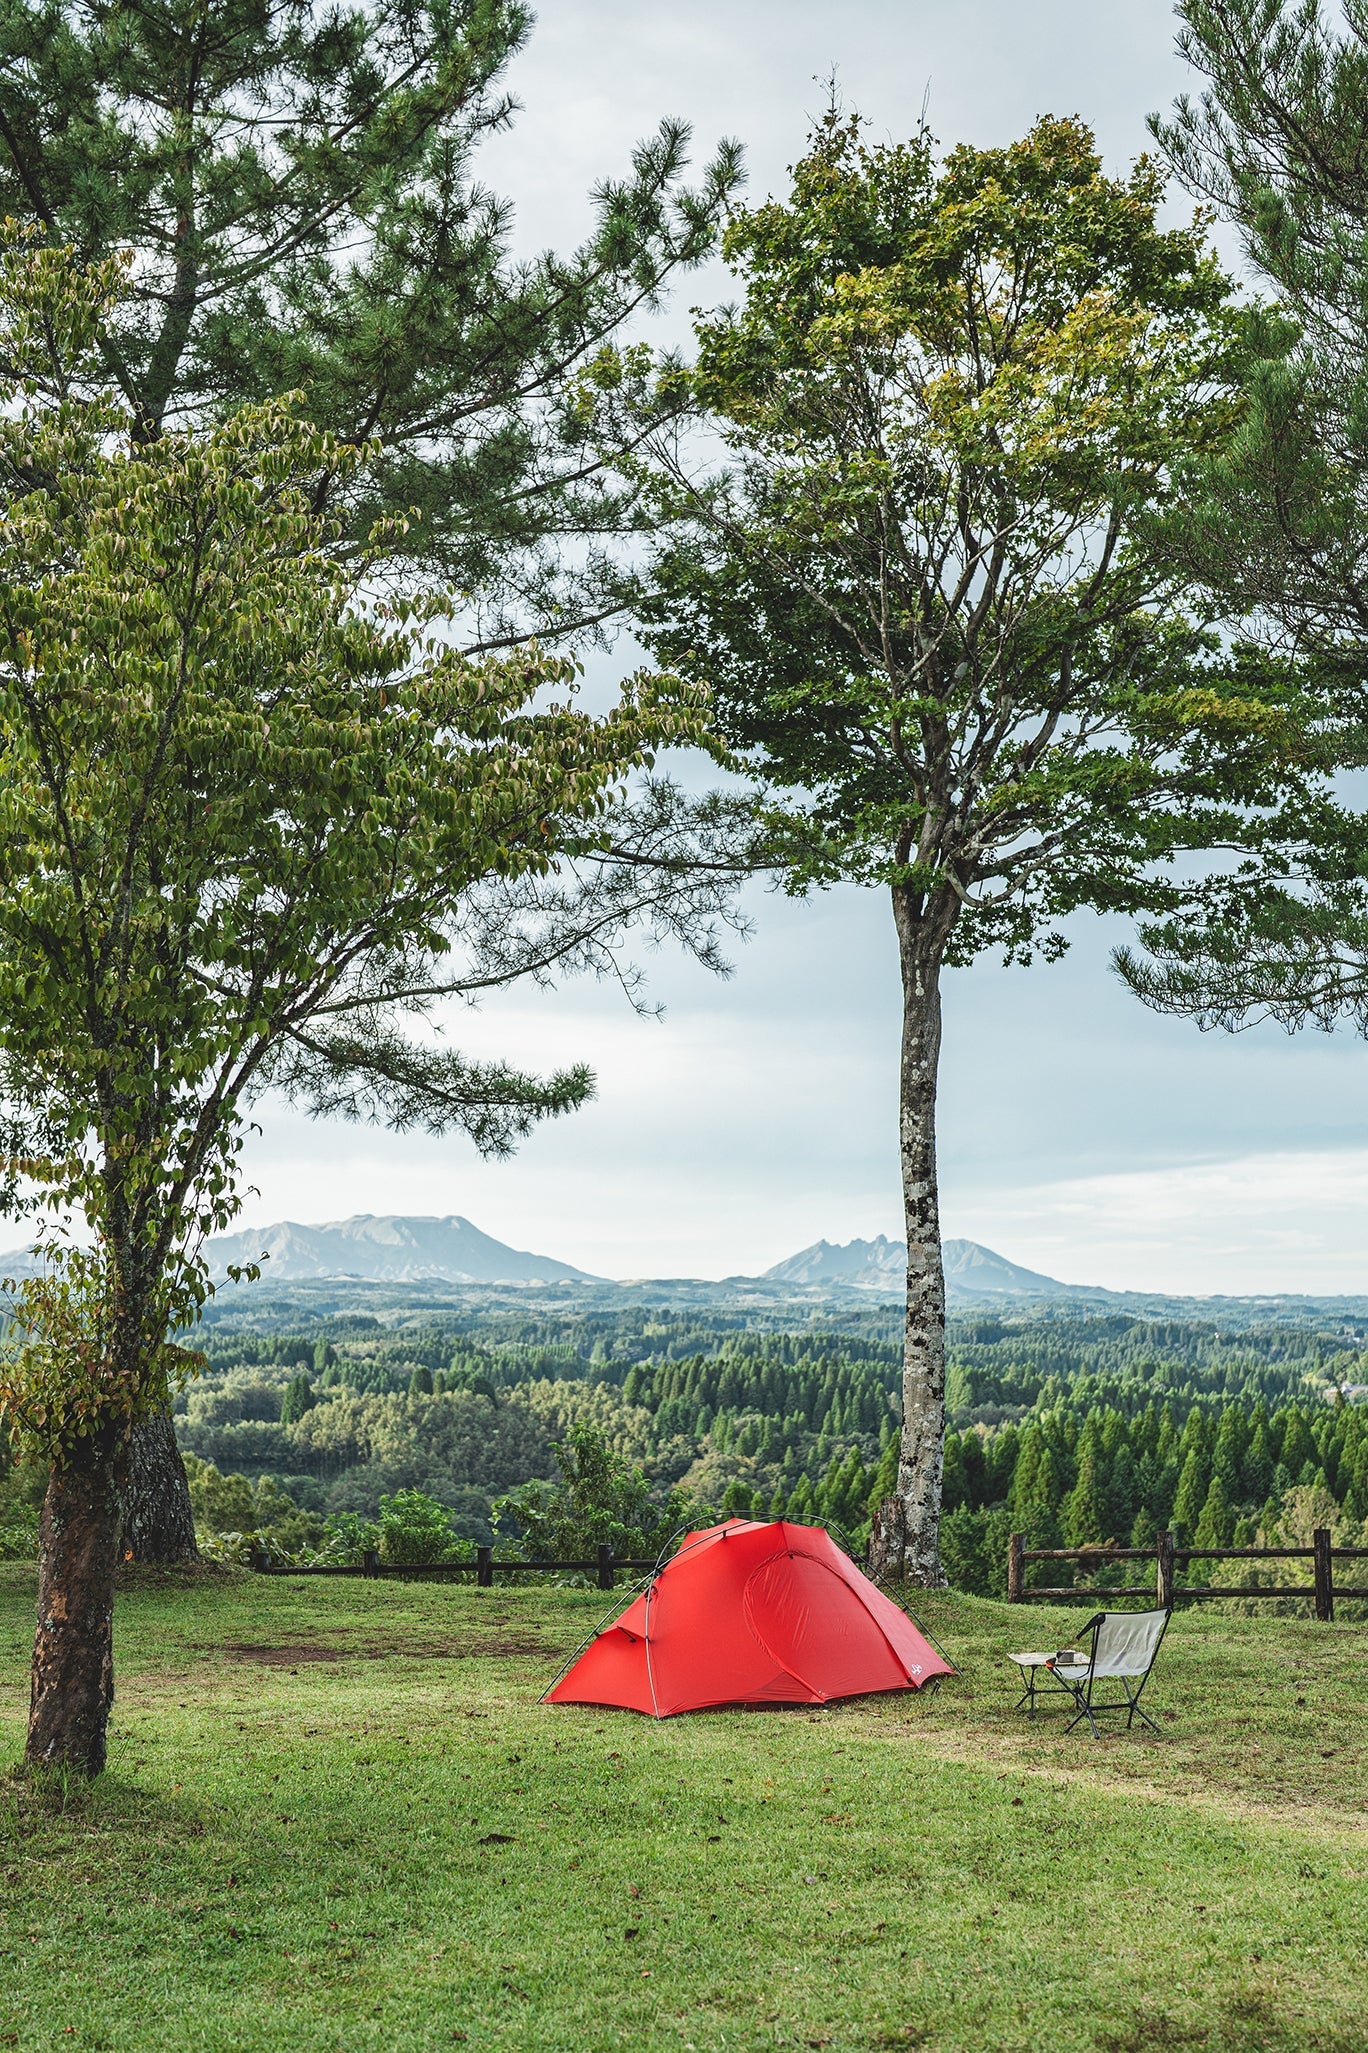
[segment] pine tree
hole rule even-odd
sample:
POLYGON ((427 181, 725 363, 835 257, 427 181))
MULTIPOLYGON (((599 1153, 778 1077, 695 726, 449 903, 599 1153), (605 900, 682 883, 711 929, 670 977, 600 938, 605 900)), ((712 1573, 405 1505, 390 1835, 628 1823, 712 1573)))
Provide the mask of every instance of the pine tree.
POLYGON ((961 1455, 964 1479, 965 1499, 972 1508, 979 1508, 988 1501, 988 1471, 983 1439, 979 1433, 971 1429, 963 1434, 961 1440, 961 1455))
POLYGON ((1244 1502, 1257 1505, 1263 1502, 1272 1487, 1274 1464, 1270 1451, 1266 1416, 1260 1417, 1257 1412, 1241 1467, 1240 1496, 1244 1502))
POLYGON ((696 192, 684 186, 688 128, 671 121, 635 151, 629 174, 598 189, 594 230, 580 251, 519 264, 508 255, 512 211, 480 186, 474 159, 483 140, 509 125, 515 105, 500 81, 529 30, 518 0, 461 0, 317 11, 296 0, 266 10, 239 0, 167 0, 152 14, 130 0, 36 0, 0 11, 6 106, 0 128, 0 211, 74 247, 86 263, 131 251, 131 298, 107 349, 105 370, 146 438, 222 416, 239 404, 300 390, 308 417, 348 442, 379 445, 358 489, 319 496, 355 539, 381 515, 421 514, 392 544, 444 584, 486 599, 483 639, 499 638, 517 613, 521 630, 561 631, 613 604, 613 582, 592 546, 581 576, 567 578, 567 534, 602 539, 632 515, 577 436, 566 397, 578 371, 644 302, 710 251, 721 205, 740 174, 736 147, 725 145, 696 192))
POLYGON ((1220 1473, 1214 1473, 1197 1523, 1193 1544, 1198 1547, 1220 1548, 1230 1545, 1234 1521, 1234 1515, 1220 1473))
POLYGON ((947 1510, 953 1510, 966 1502, 966 1481, 963 1463, 962 1443, 958 1433, 952 1431, 947 1433, 945 1442, 942 1487, 942 1503, 947 1510))
POLYGON ((1030 1546, 1044 1548, 1063 1545, 1059 1515, 1063 1491, 1055 1455, 1047 1444, 1042 1447, 1021 1513, 1020 1527, 1030 1546))
POLYGON ((1241 1495, 1241 1464, 1247 1437, 1244 1409, 1237 1405, 1226 1405, 1222 1411, 1212 1454, 1213 1474, 1219 1477, 1228 1503, 1238 1502, 1241 1495))
MULTIPOLYGON (((1326 750, 1360 721, 1358 657, 1368 626, 1363 560, 1368 544, 1368 156, 1364 151, 1365 18, 1361 0, 1327 9, 1314 0, 1180 0, 1180 47, 1203 81, 1154 131, 1182 180, 1233 224, 1265 295, 1271 285, 1277 301, 1247 308, 1240 323, 1244 395, 1240 433, 1222 450, 1195 456, 1171 547, 1186 576, 1223 595, 1229 617, 1266 623, 1269 641, 1305 652, 1313 671, 1326 750)), ((1167 921, 1142 933, 1153 959, 1119 963, 1138 995, 1158 1009, 1231 1030, 1270 1015, 1290 1032, 1309 1020, 1329 1031, 1339 1017, 1368 1028, 1368 819, 1349 786, 1323 807, 1268 822, 1260 862, 1211 891, 1202 920, 1167 921)), ((1297 1475, 1306 1455, 1285 1463, 1297 1475)))
POLYGON ((1124 1441, 1117 1449, 1107 1480, 1105 1493, 1106 1511, 1105 1530, 1119 1539, 1130 1531, 1141 1501, 1137 1460, 1130 1445, 1124 1441))
POLYGON ((1205 1504, 1210 1482, 1207 1463, 1200 1447, 1195 1445, 1190 1450, 1183 1465, 1172 1510, 1172 1527, 1181 1540, 1186 1541, 1196 1528, 1205 1504))
POLYGON ((1045 1449, 1044 1438, 1038 1422, 1032 1419, 1023 1428, 1020 1434, 1007 1499, 1008 1509, 1016 1527, 1024 1532, 1028 1506, 1031 1501, 1037 1474, 1045 1449))
POLYGON ((1355 1459, 1349 1486, 1344 1495, 1343 1502, 1346 1515, 1361 1521, 1368 1519, 1368 1439, 1360 1443, 1355 1459))
POLYGON ((282 1403, 280 1417, 281 1425, 289 1425, 297 1422, 317 1402, 306 1371, 300 1370, 291 1380, 287 1387, 282 1403))
POLYGON ((814 1493, 809 1477, 805 1474, 800 1477, 797 1485, 789 1497, 786 1516, 797 1523, 816 1515, 820 1515, 814 1502, 814 1493))
POLYGON ((1101 1542, 1107 1535, 1107 1505, 1101 1478, 1101 1458, 1097 1435, 1089 1425, 1079 1441, 1077 1480, 1064 1505, 1063 1520, 1066 1544, 1076 1547, 1101 1542))
POLYGON ((1012 1485, 1020 1446, 1020 1435, 1015 1424, 1009 1423, 996 1431, 988 1441, 985 1454, 987 1477, 985 1488, 985 1501, 990 1504, 1007 1502, 1012 1485))
POLYGON ((899 1442, 896 1434, 892 1434, 886 1442, 864 1506, 865 1515, 872 1518, 879 1505, 891 1490, 896 1477, 899 1454, 899 1442))
POLYGON ((1294 1477, 1298 1477, 1307 1464, 1311 1465, 1313 1474, 1320 1465, 1319 1453, 1304 1410, 1298 1406, 1284 1408, 1280 1416, 1282 1420, 1282 1432, 1278 1458, 1294 1477))
POLYGON ((1151 1397, 1140 1417, 1132 1427, 1131 1444, 1138 1457, 1144 1454, 1157 1455, 1161 1428, 1160 1415, 1155 1402, 1151 1397))
POLYGON ((1211 1438, 1205 1416, 1195 1405, 1188 1415, 1178 1442, 1177 1455, 1181 1469, 1188 1457, 1195 1449, 1209 1465, 1209 1453, 1211 1438))

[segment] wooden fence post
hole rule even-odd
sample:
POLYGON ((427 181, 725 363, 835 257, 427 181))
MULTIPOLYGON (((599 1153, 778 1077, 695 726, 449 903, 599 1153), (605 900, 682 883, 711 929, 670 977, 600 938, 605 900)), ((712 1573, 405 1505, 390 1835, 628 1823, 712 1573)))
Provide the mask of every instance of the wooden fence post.
POLYGON ((1156 1545, 1156 1594, 1158 1607, 1169 1609, 1173 1608, 1175 1589, 1174 1534, 1170 1529, 1159 1534, 1156 1545))
POLYGON ((492 1546, 479 1546, 476 1551, 477 1587, 493 1587, 492 1559, 492 1546))
POLYGON ((597 1548, 598 1588, 605 1591, 613 1591, 614 1585, 613 1551, 609 1546, 601 1545, 597 1548))
POLYGON ((379 1572, 379 1555, 377 1550, 368 1549, 363 1551, 363 1577, 368 1578, 378 1577, 379 1572))
POLYGON ((1023 1601, 1024 1585, 1024 1537, 1020 1532, 1009 1535, 1007 1567, 1007 1602, 1018 1603, 1023 1601))
POLYGON ((1334 1616, 1331 1535, 1329 1529, 1319 1527, 1313 1531, 1313 1560, 1315 1616, 1320 1622, 1332 1622, 1334 1616))

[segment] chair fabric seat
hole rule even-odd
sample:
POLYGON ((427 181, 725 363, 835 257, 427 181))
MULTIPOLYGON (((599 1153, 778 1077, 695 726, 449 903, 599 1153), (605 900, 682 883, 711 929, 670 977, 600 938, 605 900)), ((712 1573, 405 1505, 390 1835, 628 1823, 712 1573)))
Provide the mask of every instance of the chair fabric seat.
POLYGON ((1152 1610, 1138 1613, 1107 1613, 1097 1629, 1091 1670, 1094 1678, 1146 1675, 1152 1665, 1168 1619, 1168 1610, 1152 1610))

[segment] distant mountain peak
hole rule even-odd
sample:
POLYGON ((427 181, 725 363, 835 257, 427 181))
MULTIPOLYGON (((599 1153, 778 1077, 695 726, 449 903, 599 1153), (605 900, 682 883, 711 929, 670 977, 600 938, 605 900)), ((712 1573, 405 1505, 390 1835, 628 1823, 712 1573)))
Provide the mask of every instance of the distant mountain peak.
POLYGON ((508 1246, 481 1231, 462 1215, 360 1215, 312 1225, 289 1221, 211 1239, 206 1250, 212 1269, 221 1275, 226 1267, 266 1259, 263 1275, 272 1280, 293 1281, 349 1278, 369 1281, 483 1283, 600 1281, 572 1265, 508 1246))
MULTIPOLYGON (((843 1245, 820 1241, 764 1271, 763 1280, 803 1286, 837 1285, 899 1294, 904 1286, 906 1273, 906 1245, 881 1235, 872 1240, 855 1239, 843 1245)), ((954 1238, 944 1241, 942 1249, 948 1295, 952 1297, 1061 1297, 1069 1294, 1069 1286, 1020 1266, 973 1241, 954 1238)))

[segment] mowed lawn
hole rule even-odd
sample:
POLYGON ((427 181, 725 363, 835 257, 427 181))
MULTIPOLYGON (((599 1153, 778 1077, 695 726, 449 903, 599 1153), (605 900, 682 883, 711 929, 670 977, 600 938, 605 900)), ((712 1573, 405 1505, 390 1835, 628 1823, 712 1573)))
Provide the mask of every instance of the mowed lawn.
MULTIPOLYGON (((1063 1737, 1063 1718, 1016 1718, 1007 1649, 1065 1640, 1080 1616, 943 1596, 924 1615, 964 1671, 932 1700, 893 1696, 809 1712, 723 1712, 653 1724, 631 1714, 539 1706, 538 1692, 603 1608, 596 1592, 224 1576, 140 1583, 119 1597, 117 1706, 109 1773, 93 1788, 32 1794, 16 1776, 0 1784, 0 2045, 390 2053, 450 2047, 733 2049, 780 2046, 1068 2049, 1364 2049, 1368 2040, 1368 1627, 1185 1612, 1174 1622, 1152 1687, 1164 1736, 1063 1737)), ((0 1760, 18 1760, 35 1580, 30 1568, 0 1568, 0 1760)))

